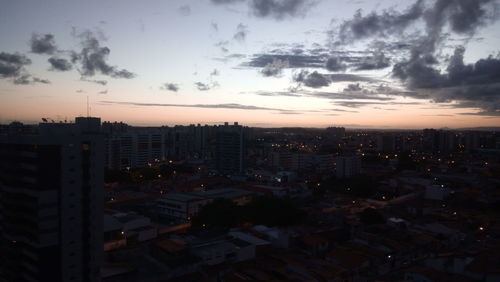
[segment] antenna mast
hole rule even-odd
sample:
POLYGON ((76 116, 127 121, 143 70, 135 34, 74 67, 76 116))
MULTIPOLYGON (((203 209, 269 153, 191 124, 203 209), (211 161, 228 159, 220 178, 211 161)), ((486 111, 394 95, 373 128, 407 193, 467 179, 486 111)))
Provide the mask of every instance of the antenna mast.
POLYGON ((89 96, 87 94, 87 117, 90 117, 89 100, 89 96))

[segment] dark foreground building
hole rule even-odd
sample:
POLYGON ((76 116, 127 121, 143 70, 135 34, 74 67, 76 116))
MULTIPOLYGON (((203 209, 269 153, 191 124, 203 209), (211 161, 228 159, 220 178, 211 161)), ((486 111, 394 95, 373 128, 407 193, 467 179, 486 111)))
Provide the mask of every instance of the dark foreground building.
POLYGON ((41 123, 36 134, 10 133, 0 136, 0 281, 99 281, 103 249, 102 245, 103 181, 103 140, 100 132, 100 118, 77 118, 75 123, 41 123))

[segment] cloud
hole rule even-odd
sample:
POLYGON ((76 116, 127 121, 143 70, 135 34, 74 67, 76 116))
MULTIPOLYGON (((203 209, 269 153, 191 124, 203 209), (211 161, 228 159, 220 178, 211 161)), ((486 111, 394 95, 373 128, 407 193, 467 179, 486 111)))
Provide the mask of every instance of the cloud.
POLYGON ((287 68, 289 65, 288 61, 283 61, 278 59, 274 59, 273 62, 269 63, 268 64, 264 66, 264 68, 260 70, 260 72, 263 76, 268 77, 277 77, 281 76, 283 69, 287 68))
POLYGON ((491 56, 479 60, 472 64, 464 63, 465 46, 458 46, 450 57, 446 57, 447 41, 452 41, 452 35, 466 35, 463 44, 469 43, 479 28, 499 19, 498 1, 492 0, 436 0, 431 3, 417 0, 405 11, 390 9, 364 15, 359 10, 353 18, 342 23, 336 31, 331 33, 334 37, 334 45, 343 45, 366 39, 384 37, 385 41, 375 41, 372 45, 376 50, 373 55, 352 63, 355 70, 369 70, 387 68, 391 63, 391 59, 395 60, 391 73, 392 77, 400 80, 409 91, 387 91, 386 95, 401 95, 419 99, 426 99, 438 103, 456 102, 455 107, 465 107, 478 109, 482 115, 494 115, 500 108, 500 58, 491 56), (397 55, 391 58, 385 56, 384 51, 397 55))
POLYGON ((464 46, 460 46, 455 49, 454 54, 450 57, 446 73, 442 73, 434 64, 428 62, 422 57, 396 64, 393 70, 393 75, 403 81, 407 87, 418 93, 415 97, 418 98, 430 99, 437 102, 460 101, 459 105, 464 105, 465 101, 467 106, 483 109, 490 112, 500 109, 500 58, 495 58, 491 56, 477 61, 473 64, 465 64, 463 60, 465 51, 464 46))
POLYGON ((211 23, 210 25, 212 29, 216 32, 220 31, 219 30, 218 24, 215 22, 211 22, 211 23))
POLYGON ((17 77, 13 80, 13 83, 19 85, 29 85, 38 83, 45 84, 50 84, 50 81, 46 79, 42 79, 37 77, 32 77, 32 76, 28 74, 24 74, 17 77))
POLYGON ((357 84, 348 84, 348 87, 344 89, 344 92, 358 92, 363 90, 362 86, 361 88, 359 84, 360 83, 355 83, 357 84))
POLYGON ((33 34, 31 38, 29 43, 30 43, 31 52, 38 54, 46 54, 51 55, 58 50, 55 43, 54 36, 51 34, 40 35, 38 34, 33 34))
POLYGON ((98 94, 107 94, 108 92, 107 88, 106 90, 100 91, 99 90, 98 94))
POLYGON ((241 42, 245 41, 248 31, 248 27, 245 25, 241 23, 237 25, 236 32, 233 36, 233 39, 238 41, 241 42))
POLYGON ((207 91, 211 89, 210 85, 200 82, 196 82, 194 83, 198 90, 201 91, 207 91))
POLYGON ((101 47, 99 40, 96 37, 90 30, 77 35, 81 38, 82 49, 80 53, 72 52, 72 61, 81 63, 79 71, 82 76, 87 77, 93 76, 97 73, 115 78, 121 78, 130 79, 135 77, 135 74, 125 69, 119 69, 115 66, 112 66, 107 63, 107 58, 110 53, 110 49, 107 47, 101 47))
POLYGON ((380 52, 374 52, 372 56, 362 58, 360 62, 356 64, 354 64, 356 70, 373 70, 382 69, 386 68, 390 66, 390 59, 386 57, 384 53, 379 51, 380 52))
POLYGON ((84 93, 86 92, 82 89, 79 89, 74 92, 78 93, 84 93))
POLYGON ((301 71, 293 75, 293 81, 294 81, 300 84, 303 84, 309 87, 314 88, 319 88, 324 87, 329 85, 331 81, 329 80, 327 75, 325 75, 321 74, 316 71, 315 71, 311 73, 309 71, 305 70, 301 70, 301 71))
POLYGON ((89 82, 97 84, 104 86, 106 86, 108 82, 109 81, 103 80, 92 80, 86 79, 84 76, 83 78, 82 76, 81 81, 89 82))
POLYGON ((257 54, 252 57, 249 62, 245 62, 241 65, 244 66, 263 68, 272 63, 278 60, 282 62, 288 62, 287 68, 302 68, 306 67, 311 68, 323 68, 325 65, 326 57, 323 55, 300 55, 288 54, 284 55, 270 54, 257 54))
POLYGON ((329 75, 330 82, 355 82, 362 81, 369 82, 373 82, 377 81, 377 79, 371 78, 366 76, 354 74, 333 74, 329 75))
POLYGON ((252 14, 257 17, 262 18, 270 18, 278 20, 282 20, 286 18, 291 18, 299 16, 304 16, 307 11, 317 3, 317 1, 309 0, 211 0, 211 2, 217 5, 233 4, 238 3, 244 2, 248 2, 249 7, 252 14))
POLYGON ((229 43, 230 42, 226 40, 222 40, 218 42, 214 45, 217 47, 219 47, 222 52, 225 53, 229 52, 228 48, 227 50, 227 46, 229 43))
POLYGON ((216 76, 220 75, 220 72, 216 69, 215 69, 210 73, 210 77, 216 76))
POLYGON ((212 3, 217 4, 231 4, 239 2, 242 2, 246 0, 211 0, 212 3))
POLYGON ((363 16, 362 11, 358 10, 355 14, 352 19, 345 21, 340 25, 335 43, 337 45, 349 44, 361 39, 372 37, 385 37, 389 35, 400 34, 410 25, 422 17, 424 11, 423 2, 422 0, 418 0, 407 10, 403 12, 399 12, 394 10, 383 10, 381 14, 374 12, 367 15, 363 16))
POLYGON ((326 63, 326 68, 327 70, 336 72, 345 70, 347 65, 343 64, 341 59, 337 57, 329 57, 326 63))
POLYGON ((157 107, 174 107, 197 108, 222 109, 228 109, 251 110, 268 110, 284 112, 290 112, 292 111, 278 108, 265 107, 250 105, 245 105, 236 103, 214 104, 175 104, 153 103, 143 103, 129 102, 107 101, 99 101, 103 104, 114 105, 129 105, 134 106, 157 107))
POLYGON ((309 9, 317 3, 315 1, 307 0, 253 0, 249 2, 252 13, 257 17, 266 18, 273 18, 279 20, 290 17, 304 16, 309 9))
POLYGON ((458 113, 461 115, 469 115, 482 116, 486 116, 499 117, 500 115, 500 110, 495 110, 497 111, 483 111, 472 113, 458 113))
POLYGON ((16 77, 20 75, 24 68, 24 66, 31 64, 31 60, 24 55, 17 53, 12 53, 14 54, 2 52, 0 54, 0 78, 16 77))
POLYGON ((170 83, 165 83, 164 85, 160 87, 160 89, 170 91, 176 92, 180 89, 179 88, 178 84, 170 83))
POLYGON ((417 102, 395 102, 391 101, 387 102, 365 101, 335 101, 334 104, 337 105, 345 107, 353 108, 357 108, 372 105, 418 105, 422 103, 417 102))
POLYGON ((190 5, 183 5, 178 8, 180 9, 178 9, 181 14, 181 15, 185 16, 189 16, 191 13, 191 9, 190 5))
POLYGON ((49 70, 64 71, 68 71, 72 69, 72 64, 67 60, 63 58, 51 57, 48 60, 48 61, 51 65, 51 69, 49 70))

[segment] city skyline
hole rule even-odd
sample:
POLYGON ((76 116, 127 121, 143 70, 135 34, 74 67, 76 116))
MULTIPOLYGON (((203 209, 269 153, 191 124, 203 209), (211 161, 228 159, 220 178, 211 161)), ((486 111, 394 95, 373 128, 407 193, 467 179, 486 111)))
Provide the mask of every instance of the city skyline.
POLYGON ((43 118, 58 120, 87 115, 87 99, 90 100, 91 115, 110 121, 122 121, 132 125, 166 125, 236 121, 248 126, 269 127, 292 126, 313 127, 342 126, 350 128, 457 128, 500 125, 500 73, 499 2, 494 0, 474 1, 329 1, 296 0, 292 1, 232 0, 120 2, 114 1, 59 2, 5 1, 1 13, 0 35, 3 39, 0 48, 0 124, 17 120, 29 123, 38 122, 43 118))

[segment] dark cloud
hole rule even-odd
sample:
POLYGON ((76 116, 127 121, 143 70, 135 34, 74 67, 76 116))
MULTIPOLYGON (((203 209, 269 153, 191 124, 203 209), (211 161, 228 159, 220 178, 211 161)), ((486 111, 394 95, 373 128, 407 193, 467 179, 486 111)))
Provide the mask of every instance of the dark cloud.
POLYGON ((326 63, 326 68, 327 70, 336 72, 345 70, 346 68, 346 66, 339 57, 329 57, 326 63))
POLYGON ((323 87, 328 86, 331 82, 328 77, 328 75, 321 74, 316 71, 315 71, 311 73, 309 71, 305 70, 301 70, 301 71, 293 75, 293 80, 298 83, 313 88, 319 88, 323 87))
POLYGON ((382 96, 378 95, 378 93, 364 89, 357 91, 349 91, 335 92, 315 91, 311 91, 300 89, 295 92, 285 91, 270 92, 266 91, 259 91, 252 93, 261 96, 272 96, 295 97, 300 97, 317 98, 335 100, 366 100, 389 101, 394 100, 393 97, 382 96))
POLYGON ((268 110, 284 112, 292 112, 284 109, 276 108, 265 107, 250 105, 244 105, 235 103, 217 104, 174 104, 152 103, 142 103, 128 102, 106 101, 100 101, 100 103, 105 104, 128 105, 135 106, 158 107, 175 107, 198 108, 221 109, 228 109, 251 110, 268 110))
POLYGON ((461 115, 468 115, 483 116, 487 116, 496 117, 500 116, 500 110, 495 110, 497 111, 483 111, 472 113, 458 113, 461 115))
POLYGON ((356 82, 360 81, 369 82, 373 82, 377 81, 376 79, 361 75, 353 74, 333 74, 329 75, 330 82, 356 82))
POLYGON ((58 50, 57 49, 55 42, 54 37, 52 34, 47 34, 43 35, 33 34, 30 40, 31 53, 32 52, 38 54, 47 54, 51 55, 58 50))
POLYGON ((349 70, 356 71, 382 69, 390 66, 391 59, 382 51, 369 51, 341 50, 329 51, 323 48, 306 48, 300 45, 295 45, 281 44, 273 47, 277 47, 266 52, 253 55, 249 61, 242 63, 242 66, 255 67, 262 68, 268 65, 272 66, 276 60, 289 62, 287 68, 313 68, 326 69, 333 72, 339 72, 349 70))
POLYGON ((206 84, 201 82, 198 82, 194 83, 198 90, 201 91, 207 91, 211 89, 210 85, 208 84, 206 84))
POLYGON ((216 32, 220 31, 219 30, 218 24, 215 22, 211 22, 211 28, 216 32))
POLYGON ((352 19, 343 22, 339 28, 337 37, 335 40, 335 44, 348 44, 360 39, 363 39, 371 37, 385 37, 389 35, 400 34, 410 25, 423 16, 424 12, 424 4, 422 0, 418 0, 407 10, 403 12, 399 12, 394 10, 383 10, 380 14, 373 12, 364 16, 361 10, 358 10, 352 19))
POLYGON ((33 77, 33 82, 35 83, 50 84, 51 82, 47 79, 42 79, 35 77, 33 77))
POLYGON ((107 63, 107 58, 110 53, 110 49, 107 47, 101 47, 100 43, 96 36, 91 31, 80 33, 79 37, 82 39, 81 43, 83 47, 80 53, 72 52, 72 62, 79 62, 81 67, 79 70, 81 75, 86 77, 93 76, 98 73, 116 78, 121 78, 130 79, 135 77, 135 74, 125 69, 119 69, 115 66, 112 66, 107 63))
POLYGON ((51 65, 51 70, 62 71, 68 71, 72 69, 72 64, 67 60, 63 58, 54 57, 50 57, 48 60, 48 61, 51 65))
POLYGON ((211 77, 220 75, 220 72, 216 69, 214 69, 210 74, 211 77))
POLYGON ((181 15, 185 16, 189 16, 191 13, 191 9, 190 5, 183 5, 178 8, 180 9, 178 9, 181 14, 181 15))
POLYGON ((362 58, 360 62, 356 64, 355 65, 355 69, 358 70, 371 70, 382 69, 386 68, 390 66, 390 59, 385 56, 383 52, 374 52, 372 56, 362 58))
POLYGON ((239 3, 244 1, 248 2, 249 7, 252 14, 257 17, 264 18, 272 18, 278 20, 300 16, 304 16, 307 11, 313 6, 317 3, 317 1, 309 0, 211 0, 212 3, 219 5, 239 3))
POLYGON ((217 4, 230 4, 240 2, 246 1, 244 0, 211 0, 212 3, 217 4))
POLYGON ((217 47, 219 47, 222 52, 227 53, 229 50, 227 48, 228 43, 229 45, 229 41, 225 40, 222 40, 218 42, 214 45, 217 47))
POLYGON ((288 62, 288 68, 302 68, 306 67, 313 68, 322 68, 325 66, 326 56, 322 55, 297 55, 289 54, 285 55, 265 54, 257 54, 252 57, 249 61, 242 64, 244 66, 263 68, 277 60, 284 62, 288 62))
POLYGON ((248 27, 245 25, 241 23, 237 25, 236 32, 233 36, 233 39, 238 41, 241 42, 245 41, 248 31, 248 27))
POLYGON ((32 77, 32 76, 28 74, 24 74, 17 77, 13 80, 13 83, 19 85, 27 85, 39 83, 44 84, 50 84, 50 81, 46 79, 42 79, 37 77, 32 77))
POLYGON ((357 70, 381 69, 389 66, 391 60, 384 55, 383 50, 399 55, 392 69, 392 76, 400 80, 411 91, 388 91, 386 95, 402 95, 415 98, 431 100, 438 103, 449 102, 456 102, 455 107, 466 107, 479 109, 483 115, 494 113, 500 108, 500 58, 488 57, 471 64, 464 63, 464 56, 465 48, 461 46, 455 49, 454 54, 448 58, 443 54, 449 46, 445 43, 452 38, 451 34, 465 35, 468 37, 462 42, 467 43, 474 35, 480 26, 484 26, 499 18, 498 9, 498 2, 494 0, 437 0, 427 6, 422 0, 418 0, 404 12, 400 12, 393 10, 385 10, 379 13, 373 12, 364 16, 359 10, 351 20, 346 21, 339 27, 335 44, 347 44, 363 39, 381 37, 387 38, 386 43, 378 41, 372 46, 377 50, 370 59, 363 59, 353 64, 357 70), (391 42, 394 38, 399 41, 391 42))
POLYGON ((432 10, 426 15, 429 23, 438 24, 447 20, 453 32, 465 34, 473 34, 478 27, 485 24, 488 21, 498 16, 496 10, 498 8, 495 0, 463 0, 457 1, 441 0, 437 0, 432 10))
POLYGON ((334 104, 337 105, 345 107, 353 108, 357 108, 366 106, 375 105, 418 105, 422 103, 417 102, 395 102, 391 101, 387 102, 365 101, 335 101, 334 104))
POLYGON ((304 16, 309 9, 317 3, 315 1, 307 0, 250 0, 250 6, 252 11, 255 16, 265 18, 272 18, 280 20, 289 17, 304 16))
POLYGON ((170 83, 165 83, 164 85, 160 87, 160 89, 170 91, 176 92, 180 89, 179 88, 178 84, 170 83))
POLYGON ((348 87, 344 89, 344 92, 358 92, 363 90, 362 86, 361 88, 359 84, 360 83, 355 83, 357 84, 348 84, 348 87))
POLYGON ((79 89, 74 92, 78 93, 85 93, 85 91, 81 89, 79 89))
POLYGON ((230 54, 220 58, 213 58, 213 60, 220 61, 225 63, 229 61, 234 59, 238 60, 246 58, 246 55, 242 54, 238 54, 237 53, 233 54, 230 54))
POLYGON ((462 106, 465 100, 468 106, 487 110, 489 112, 500 109, 500 58, 495 58, 491 56, 485 59, 481 59, 473 64, 465 64, 463 60, 465 48, 461 46, 456 48, 454 54, 450 57, 446 73, 443 73, 432 64, 429 63, 420 57, 409 61, 406 61, 396 64, 393 70, 393 75, 397 78, 401 79, 408 87, 419 94, 414 97, 429 99, 438 102, 460 101, 462 106))
POLYGON ((90 80, 83 77, 82 76, 81 81, 89 82, 97 84, 104 86, 106 86, 108 82, 109 81, 103 80, 90 80))
POLYGON ((4 78, 15 77, 19 76, 23 70, 24 66, 31 64, 31 60, 24 55, 17 53, 12 53, 14 54, 2 52, 0 54, 0 78, 4 78))
POLYGON ((13 80, 14 85, 15 84, 20 85, 25 85, 32 84, 31 76, 29 75, 21 75, 17 77, 13 80))
POLYGON ((100 91, 99 90, 98 94, 107 94, 108 92, 107 88, 106 90, 100 91))
POLYGON ((269 63, 262 69, 260 71, 261 74, 266 77, 277 77, 281 76, 283 69, 287 68, 289 65, 288 61, 284 61, 277 59, 276 59, 272 61, 274 62, 269 63))

